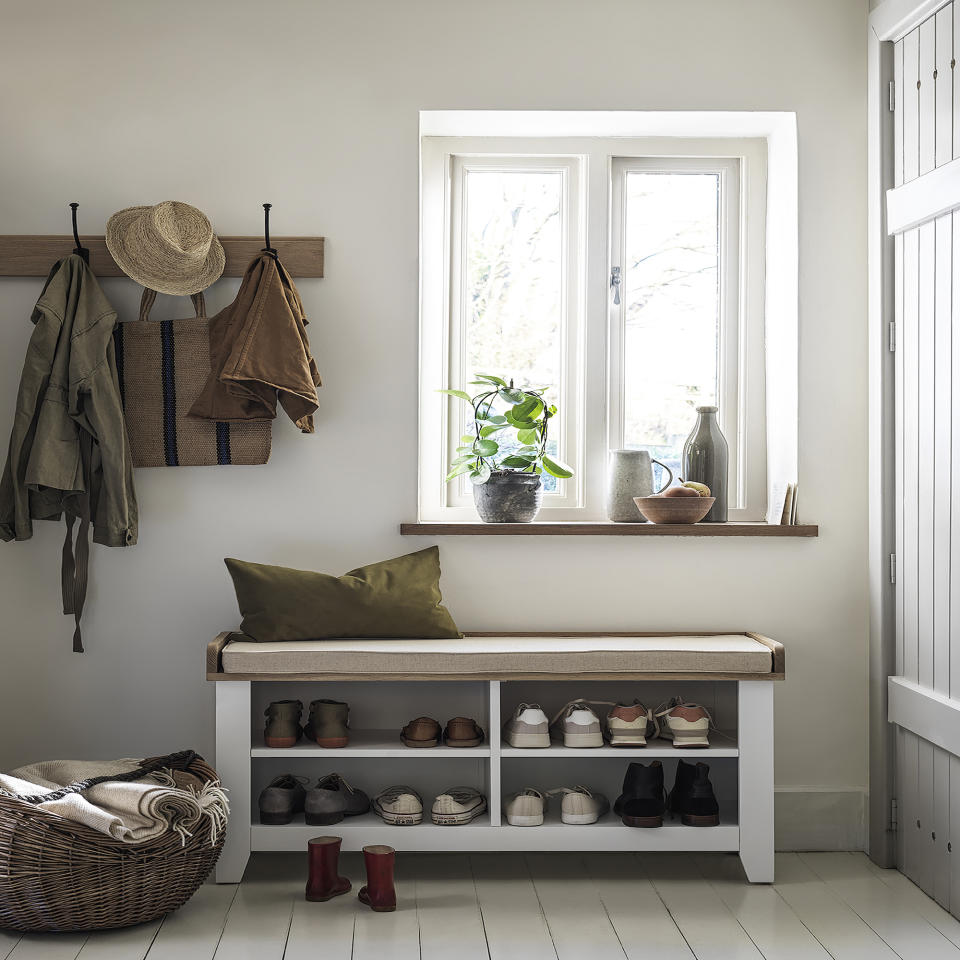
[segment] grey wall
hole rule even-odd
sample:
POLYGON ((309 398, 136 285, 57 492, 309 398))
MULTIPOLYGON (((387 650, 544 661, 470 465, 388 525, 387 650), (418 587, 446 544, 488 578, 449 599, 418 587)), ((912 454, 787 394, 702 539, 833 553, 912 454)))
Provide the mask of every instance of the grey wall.
MULTIPOLYGON (((3 617, 0 693, 0 767, 43 757, 141 755, 190 745, 212 752, 212 690, 203 677, 203 644, 238 618, 222 558, 226 555, 337 572, 425 545, 399 536, 396 525, 416 512, 418 110, 442 108, 788 110, 798 113, 800 192, 800 513, 822 525, 819 540, 453 539, 442 541, 445 596, 463 629, 753 629, 785 642, 789 677, 777 695, 777 783, 790 797, 792 825, 830 809, 838 846, 857 844, 866 775, 866 646, 865 53, 866 3, 831 0, 686 0, 682 3, 627 0, 488 0, 484 3, 368 0, 125 3, 112 1, 26 3, 0 3, 0 232, 66 233, 68 200, 80 200, 83 231, 101 234, 106 217, 123 206, 177 198, 202 207, 224 235, 257 233, 262 200, 274 202, 274 232, 327 236, 327 279, 300 283, 324 385, 314 437, 278 421, 271 464, 259 468, 143 470, 137 474, 142 542, 131 550, 94 549, 84 657, 69 653, 70 623, 57 611, 60 525, 41 526, 33 542, 0 546, 0 607, 3 617)), ((0 279, 0 430, 9 428, 38 280, 0 279)), ((107 295, 129 316, 137 297, 131 282, 106 282, 107 295)), ((236 281, 220 281, 207 298, 214 310, 231 299, 236 281)), ((154 317, 177 315, 188 302, 160 299, 154 317)))

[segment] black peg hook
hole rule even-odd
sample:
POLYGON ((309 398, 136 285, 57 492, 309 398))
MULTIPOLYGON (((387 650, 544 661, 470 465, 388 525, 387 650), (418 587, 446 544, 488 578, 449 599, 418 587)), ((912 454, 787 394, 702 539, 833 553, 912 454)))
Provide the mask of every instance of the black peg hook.
POLYGON ((82 257, 89 265, 89 249, 82 247, 78 231, 77 216, 78 202, 72 202, 68 205, 71 207, 72 227, 73 236, 75 241, 75 248, 73 252, 82 257))
POLYGON ((278 253, 276 249, 271 246, 270 241, 269 224, 270 210, 272 207, 272 203, 263 203, 264 215, 264 227, 265 247, 261 250, 268 253, 276 260, 278 259, 278 253))

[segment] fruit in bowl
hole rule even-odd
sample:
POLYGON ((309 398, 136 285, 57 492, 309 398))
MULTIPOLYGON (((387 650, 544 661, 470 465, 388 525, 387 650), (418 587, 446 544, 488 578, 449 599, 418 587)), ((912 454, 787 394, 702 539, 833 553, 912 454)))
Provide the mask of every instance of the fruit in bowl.
POLYGON ((681 489, 686 489, 693 490, 699 497, 711 497, 712 493, 709 486, 704 483, 695 481, 684 481, 680 478, 681 489))
MULTIPOLYGON (((715 502, 715 498, 711 496, 703 496, 694 491, 689 494, 670 494, 664 493, 648 497, 633 498, 638 510, 645 519, 656 524, 695 524, 705 517, 715 502)), ((668 490, 684 489, 677 487, 672 487, 668 490)))

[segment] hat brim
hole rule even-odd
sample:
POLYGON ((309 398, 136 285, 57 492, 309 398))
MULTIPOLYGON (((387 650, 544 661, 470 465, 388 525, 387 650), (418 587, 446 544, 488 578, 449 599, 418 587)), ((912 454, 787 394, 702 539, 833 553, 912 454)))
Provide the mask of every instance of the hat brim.
POLYGON ((209 252, 205 260, 197 264, 184 263, 182 272, 175 276, 167 272, 151 271, 149 260, 141 251, 131 251, 125 243, 133 223, 153 207, 147 205, 126 208, 113 214, 107 222, 105 230, 106 245, 115 262, 126 275, 142 286, 169 295, 188 296, 205 290, 222 275, 225 265, 225 251, 215 234, 212 239, 209 252))

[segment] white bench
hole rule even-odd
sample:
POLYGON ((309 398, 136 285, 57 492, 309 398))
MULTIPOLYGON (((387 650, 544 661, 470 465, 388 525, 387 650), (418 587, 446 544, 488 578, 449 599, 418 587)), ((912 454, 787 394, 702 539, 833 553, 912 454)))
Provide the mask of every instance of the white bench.
POLYGON ((401 850, 737 850, 751 882, 773 881, 773 683, 785 677, 783 645, 754 633, 647 634, 527 634, 471 633, 458 640, 346 640, 256 644, 235 633, 222 633, 207 646, 207 679, 216 682, 217 769, 231 793, 232 818, 217 870, 217 882, 239 882, 252 850, 302 850, 318 829, 296 821, 288 826, 262 826, 257 819, 257 795, 277 773, 293 772, 316 778, 335 770, 372 795, 390 783, 406 783, 422 791, 427 809, 434 792, 458 783, 471 783, 488 796, 489 815, 462 827, 388 826, 370 813, 335 825, 345 850, 385 842, 401 850), (628 761, 665 760, 667 790, 672 784, 671 759, 709 762, 721 809, 721 825, 702 829, 668 821, 657 829, 629 829, 612 815, 592 825, 576 826, 550 822, 535 828, 508 827, 501 819, 502 795, 528 785, 544 788, 584 783, 615 798, 628 761), (651 740, 646 748, 619 748, 519 750, 501 742, 500 727, 519 702, 540 702, 550 712, 572 699, 633 700, 653 706, 675 694, 708 706, 717 724, 709 749, 680 751, 667 740, 651 740), (303 741, 291 749, 273 749, 263 746, 263 710, 272 699, 343 699, 351 704, 351 741, 347 748, 331 750, 303 741), (489 734, 481 747, 413 750, 401 745, 398 732, 405 722, 423 714, 443 722, 457 714, 476 718, 489 734))

